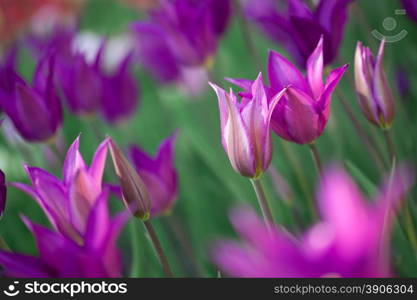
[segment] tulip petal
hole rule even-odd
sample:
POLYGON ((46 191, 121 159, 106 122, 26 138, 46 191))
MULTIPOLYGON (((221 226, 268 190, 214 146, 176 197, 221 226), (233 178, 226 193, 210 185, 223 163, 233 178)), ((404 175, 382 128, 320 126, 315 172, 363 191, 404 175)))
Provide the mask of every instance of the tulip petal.
POLYGON ((287 90, 286 98, 287 98, 284 114, 288 132, 294 142, 301 144, 312 143, 318 136, 318 125, 319 117, 314 107, 314 100, 308 95, 301 90, 291 86, 287 90))
POLYGON ((320 212, 324 221, 329 223, 334 229, 338 242, 339 251, 347 258, 355 256, 367 246, 366 240, 369 238, 366 231, 362 230, 369 226, 369 218, 368 209, 360 191, 356 185, 344 171, 334 166, 325 172, 318 194, 320 212))
MULTIPOLYGON (((378 105, 379 110, 378 113, 383 116, 383 126, 389 126, 393 119, 395 111, 394 100, 386 78, 383 66, 383 62, 384 50, 385 41, 382 41, 379 50, 375 65, 375 68, 373 80, 373 95, 378 105)), ((381 119, 379 114, 378 119, 381 119)))
POLYGON ((44 264, 37 258, 27 255, 14 253, 0 250, 0 263, 4 268, 5 275, 9 277, 28 278, 44 278, 50 276, 47 271, 44 264))
POLYGON ((95 183, 96 186, 100 187, 102 180, 104 170, 107 156, 107 152, 108 148, 109 138, 107 138, 102 142, 101 142, 96 151, 94 155, 90 166, 88 172, 92 178, 95 183))
POLYGON ((63 181, 65 185, 69 185, 69 184, 79 169, 86 168, 85 162, 84 161, 80 153, 79 152, 79 142, 80 136, 78 136, 71 145, 67 152, 66 156, 64 161, 62 174, 63 178, 63 181))
POLYGON ((324 85, 323 84, 323 35, 319 41, 316 48, 309 58, 307 62, 307 78, 309 82, 311 90, 315 99, 318 99, 322 93, 324 85))
POLYGON ((277 93, 287 86, 290 85, 299 89, 306 93, 310 93, 310 90, 303 75, 301 73, 292 63, 280 54, 274 51, 270 51, 268 61, 268 75, 271 87, 273 88, 275 93, 277 93))

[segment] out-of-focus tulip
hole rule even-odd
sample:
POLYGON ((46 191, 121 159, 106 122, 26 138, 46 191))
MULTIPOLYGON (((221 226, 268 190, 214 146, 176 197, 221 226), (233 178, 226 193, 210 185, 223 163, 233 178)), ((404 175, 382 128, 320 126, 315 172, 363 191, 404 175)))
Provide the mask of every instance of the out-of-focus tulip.
POLYGON ((135 216, 144 221, 149 220, 151 209, 151 202, 148 190, 144 182, 122 152, 115 143, 114 141, 110 140, 110 149, 114 167, 119 180, 123 200, 126 206, 135 216))
POLYGON ((71 59, 60 59, 57 72, 58 72, 58 81, 69 107, 73 113, 78 114, 87 115, 92 114, 98 111, 101 105, 101 97, 103 92, 102 87, 102 80, 95 68, 87 63, 85 57, 79 54, 74 54, 71 59))
POLYGON ((177 195, 177 173, 174 167, 173 161, 174 159, 174 145, 176 137, 176 133, 162 142, 154 159, 135 145, 129 149, 131 159, 136 169, 146 186, 150 196, 151 204, 151 217, 166 213, 171 209, 175 202, 177 195))
POLYGON ((312 11, 304 1, 300 0, 286 0, 278 2, 274 0, 246 0, 245 9, 247 17, 254 21, 268 37, 284 46, 300 67, 304 67, 308 58, 315 48, 321 36, 324 36, 324 65, 330 64, 333 60, 337 58, 339 46, 342 40, 347 19, 348 5, 353 0, 320 0, 316 10, 312 11))
POLYGON ((219 38, 224 32, 230 19, 231 3, 229 0, 204 0, 200 1, 188 0, 175 0, 173 1, 162 1, 160 5, 149 12, 150 20, 143 22, 136 22, 132 24, 132 30, 138 40, 138 47, 143 64, 160 80, 167 82, 177 80, 181 77, 181 68, 186 67, 207 66, 211 63, 216 51, 219 38))
POLYGON ((406 15, 410 17, 413 21, 417 22, 417 2, 413 0, 401 0, 402 4, 406 11, 406 15))
POLYGON ((233 225, 244 241, 240 243, 228 241, 219 242, 213 251, 214 259, 221 269, 230 276, 247 277, 391 277, 389 237, 393 223, 394 214, 400 201, 410 186, 411 180, 406 172, 397 172, 381 190, 375 202, 369 202, 364 200, 359 189, 341 169, 333 167, 325 173, 318 195, 319 206, 322 220, 297 239, 286 231, 278 228, 269 231, 252 210, 247 208, 235 210, 231 217, 233 225))
POLYGON ((358 99, 361 109, 366 118, 375 125, 385 129, 390 128, 395 112, 395 106, 393 97, 384 71, 383 64, 384 48, 385 42, 382 40, 376 59, 374 57, 371 51, 368 47, 364 47, 361 42, 358 42, 355 55, 355 82, 358 99))
POLYGON ((272 146, 270 132, 270 123, 272 114, 275 108, 285 93, 285 88, 275 94, 268 104, 268 101, 261 74, 258 77, 251 86, 251 96, 243 96, 241 102, 238 102, 236 95, 231 91, 228 93, 218 86, 211 84, 217 95, 219 105, 223 146, 234 169, 239 173, 244 176, 252 178, 258 178, 262 172, 266 170, 270 164, 272 156, 272 146))
MULTIPOLYGON (((310 56, 307 62, 307 73, 305 77, 293 64, 280 54, 273 51, 269 52, 268 71, 270 86, 266 88, 269 101, 281 90, 285 87, 289 86, 287 93, 277 105, 272 115, 271 123, 271 127, 277 135, 286 140, 300 144, 309 144, 314 142, 323 133, 329 117, 332 94, 348 66, 348 65, 332 70, 327 78, 326 83, 323 82, 323 37, 314 51, 310 56)), ((229 79, 229 81, 236 84, 245 90, 245 93, 250 93, 247 80, 237 79, 229 79)))
POLYGON ((68 151, 64 162, 62 174, 63 178, 60 179, 40 168, 27 166, 25 167, 33 186, 29 186, 21 183, 11 183, 16 187, 26 192, 34 198, 44 211, 51 223, 57 231, 78 243, 82 244, 86 230, 88 216, 98 197, 102 191, 102 178, 107 154, 108 140, 103 141, 97 149, 94 156, 90 168, 86 165, 79 151, 79 138, 77 138, 70 147, 68 151))
POLYGON ((123 121, 129 118, 135 113, 138 102, 139 94, 139 89, 136 78, 132 74, 131 69, 132 55, 127 55, 114 71, 109 74, 104 70, 100 70, 100 67, 98 67, 102 81, 101 110, 104 117, 109 123, 115 123, 123 121))
POLYGON ((62 122, 62 115, 60 102, 56 92, 53 80, 54 59, 50 57, 45 57, 39 62, 33 78, 33 83, 31 87, 30 85, 11 69, 1 69, 0 96, 0 102, 5 112, 21 135, 28 141, 33 142, 45 142, 53 138, 62 122))
POLYGON ((0 218, 2 217, 6 206, 7 193, 6 180, 5 175, 1 169, 0 171, 0 218))
POLYGON ((32 256, 0 250, 0 263, 4 268, 5 275, 11 277, 95 277, 120 277, 122 274, 122 268, 120 256, 116 244, 117 238, 121 230, 127 219, 128 214, 122 213, 110 220, 107 201, 107 191, 104 190, 99 196, 89 211, 86 224, 84 240, 82 244, 77 243, 70 238, 57 232, 33 223, 24 216, 23 220, 34 236, 39 253, 39 257, 32 256))

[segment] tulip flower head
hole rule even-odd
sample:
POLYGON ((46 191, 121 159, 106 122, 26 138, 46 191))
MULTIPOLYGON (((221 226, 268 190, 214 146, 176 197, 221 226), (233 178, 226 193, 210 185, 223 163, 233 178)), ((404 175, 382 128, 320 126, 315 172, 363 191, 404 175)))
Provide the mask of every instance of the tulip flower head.
POLYGON ((79 138, 77 138, 70 147, 67 153, 63 166, 62 179, 60 179, 40 168, 35 167, 25 166, 26 171, 32 183, 32 187, 21 183, 12 183, 12 185, 32 196, 44 211, 51 223, 57 231, 78 243, 82 244, 86 229, 89 214, 102 191, 102 178, 107 154, 108 140, 103 141, 99 146, 96 151, 90 167, 86 165, 79 151, 79 138))
MULTIPOLYGON (((288 60, 280 54, 270 50, 268 64, 268 74, 270 87, 266 87, 268 98, 272 100, 273 96, 285 87, 289 86, 287 92, 278 104, 273 112, 271 122, 271 127, 277 135, 286 140, 292 142, 299 144, 309 144, 314 142, 323 133, 329 117, 332 94, 337 85, 341 79, 348 66, 347 64, 331 71, 328 76, 326 82, 323 82, 323 36, 310 56, 307 63, 307 73, 305 76, 288 60)), ((248 81, 240 79, 229 79, 229 81, 236 84, 245 90, 245 94, 250 93, 248 81)))
POLYGON ((114 141, 110 140, 110 149, 114 167, 119 180, 123 200, 126 206, 135 216, 144 221, 148 220, 150 216, 151 206, 151 202, 148 190, 144 182, 114 141))
POLYGON ((385 41, 382 41, 376 58, 375 60, 371 51, 368 47, 364 47, 361 42, 358 42, 355 55, 355 80, 356 90, 358 97, 358 101, 362 111, 365 116, 370 122, 383 129, 387 129, 391 127, 395 112, 395 106, 394 101, 383 67, 383 61, 385 41))
POLYGON ((144 65, 160 80, 164 82, 172 82, 182 76, 182 69, 186 67, 196 67, 209 66, 216 51, 219 38, 224 32, 230 19, 231 5, 231 0, 176 0, 172 1, 161 1, 159 6, 149 11, 150 21, 142 21, 133 23, 131 27, 134 34, 138 39, 138 48, 144 65))
POLYGON ((215 261, 227 275, 239 277, 387 277, 392 275, 389 262, 389 236, 393 223, 393 215, 404 193, 410 186, 410 179, 405 173, 397 172, 390 183, 382 189, 375 202, 371 203, 364 200, 359 190, 346 173, 339 168, 333 167, 325 173, 318 195, 318 203, 322 220, 298 238, 279 228, 274 228, 271 233, 251 209, 243 208, 233 211, 231 218, 233 225, 244 241, 240 243, 228 241, 219 242, 213 253, 215 261))
POLYGON ((173 165, 174 145, 176 137, 176 134, 174 134, 162 142, 154 159, 153 158, 136 146, 131 146, 129 150, 131 159, 136 170, 142 179, 148 190, 151 202, 151 215, 152 217, 169 212, 175 202, 177 195, 177 173, 173 165))
POLYGON ((237 97, 232 90, 228 93, 217 85, 210 83, 217 95, 220 113, 222 141, 223 146, 235 171, 246 177, 257 178, 269 167, 272 156, 272 146, 270 132, 270 123, 272 114, 276 106, 283 96, 287 89, 285 88, 280 91, 268 103, 261 73, 251 86, 251 93, 250 97, 243 96, 239 103, 237 97))
POLYGON ((340 43, 342 40, 348 15, 348 4, 353 0, 320 0, 315 11, 311 10, 305 1, 301 0, 284 0, 280 1, 270 0, 246 0, 245 11, 248 18, 256 23, 267 36, 285 47, 288 52, 294 59, 300 67, 304 67, 308 58, 315 48, 321 36, 324 36, 324 56, 323 60, 325 65, 332 63, 337 56, 340 43))
POLYGON ((53 80, 54 59, 51 57, 43 57, 38 64, 33 79, 32 87, 11 68, 6 68, 1 70, 0 94, 0 103, 8 117, 10 118, 17 130, 24 139, 31 142, 46 142, 53 139, 62 121, 62 115, 60 102, 56 92, 53 80))

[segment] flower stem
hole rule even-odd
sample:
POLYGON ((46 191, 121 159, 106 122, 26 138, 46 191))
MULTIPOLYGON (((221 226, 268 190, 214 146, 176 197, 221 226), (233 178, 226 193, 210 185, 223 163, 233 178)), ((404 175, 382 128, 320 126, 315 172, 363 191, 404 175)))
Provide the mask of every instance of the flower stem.
POLYGON ((320 156, 316 146, 314 142, 310 144, 309 145, 313 160, 316 166, 318 172, 321 177, 322 173, 322 166, 320 156))
POLYGON ((256 68, 258 68, 260 72, 262 69, 262 65, 260 61, 260 59, 256 51, 255 45, 252 38, 250 31, 249 25, 245 16, 244 15, 240 2, 240 0, 235 0, 234 2, 235 10, 237 13, 240 26, 245 42, 246 46, 256 68))
POLYGON ((150 221, 148 220, 149 221, 144 221, 143 223, 148 233, 155 251, 156 251, 159 260, 162 266, 164 272, 167 277, 173 277, 173 275, 166 256, 162 248, 161 244, 155 231, 150 221))
POLYGON ((393 141, 389 130, 383 130, 388 153, 389 154, 391 165, 397 157, 393 141))
POLYGON ((135 278, 139 277, 140 262, 139 251, 140 251, 139 247, 140 243, 138 237, 138 231, 136 225, 136 218, 132 218, 130 221, 129 227, 132 251, 132 261, 130 275, 131 278, 135 278))
POLYGON ((254 189, 263 215, 264 221, 267 227, 271 230, 274 223, 273 217, 270 208, 263 188, 261 182, 259 178, 255 179, 250 179, 251 182, 254 189))

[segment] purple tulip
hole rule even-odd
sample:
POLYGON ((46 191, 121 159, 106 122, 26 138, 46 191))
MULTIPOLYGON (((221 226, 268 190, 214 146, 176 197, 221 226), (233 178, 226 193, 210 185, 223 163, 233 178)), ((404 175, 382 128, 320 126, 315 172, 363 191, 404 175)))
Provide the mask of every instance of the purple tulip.
POLYGON ((321 36, 324 36, 324 65, 330 64, 337 58, 339 46, 342 39, 347 19, 347 6, 353 0, 321 0, 318 5, 315 11, 312 11, 304 1, 300 0, 287 0, 283 1, 267 0, 246 0, 245 11, 249 19, 254 21, 267 36, 285 47, 288 52, 294 59, 300 67, 304 67, 309 56, 315 48, 321 36), (279 1, 282 6, 278 5, 279 1))
POLYGON ((362 112, 369 121, 378 126, 384 129, 388 129, 390 127, 394 117, 395 111, 395 106, 393 97, 387 81, 383 66, 384 46, 386 42, 382 41, 376 58, 375 60, 370 48, 362 46, 362 43, 358 42, 355 57, 355 82, 358 99, 362 112))
POLYGON ((99 75, 94 66, 88 64, 84 56, 80 54, 75 54, 68 58, 60 57, 57 67, 57 77, 58 83, 62 90, 65 99, 72 113, 76 114, 87 115, 95 113, 100 110, 103 90, 102 89, 102 79, 99 75))
POLYGON ((406 11, 406 13, 413 21, 417 22, 417 2, 413 0, 401 0, 402 2, 402 4, 406 11))
MULTIPOLYGON (((57 232, 33 223, 24 216, 23 220, 34 236, 39 253, 38 257, 32 256, 0 250, 0 263, 4 268, 5 275, 11 277, 96 277, 121 277, 121 265, 120 256, 116 246, 116 240, 128 216, 126 213, 122 213, 112 219, 109 218, 109 214, 107 200, 108 191, 103 191, 97 198, 90 210, 88 214, 84 237, 82 244, 77 243, 70 238, 57 232)), ((62 200, 58 198, 57 201, 62 200)))
POLYGON ((6 180, 5 175, 1 169, 0 172, 0 218, 2 217, 5 209, 6 204, 7 194, 6 180))
POLYGON ((5 112, 12 121, 14 125, 19 132, 27 141, 34 142, 46 142, 54 137, 62 121, 61 105, 54 86, 53 79, 54 60, 53 57, 44 57, 39 62, 33 78, 32 87, 12 69, 6 68, 1 70, 0 87, 0 102, 5 112))
POLYGON ((209 65, 216 51, 219 38, 224 32, 228 24, 230 18, 231 4, 230 0, 203 0, 199 1, 191 0, 175 0, 173 1, 162 1, 160 5, 149 12, 150 20, 145 22, 141 21, 133 23, 131 27, 135 35, 138 39, 138 47, 143 64, 160 80, 165 82, 177 80, 181 75, 181 68, 186 67, 209 65))
POLYGON ((270 123, 272 114, 275 108, 287 90, 284 88, 276 93, 268 103, 266 93, 262 79, 262 75, 260 73, 258 77, 251 85, 251 95, 243 95, 241 102, 238 102, 235 94, 231 91, 228 93, 220 87, 210 83, 217 95, 219 105, 223 146, 235 171, 246 177, 256 178, 269 167, 272 156, 272 146, 270 132, 270 123))
POLYGON ((277 227, 271 233, 251 209, 246 208, 235 210, 230 218, 235 228, 244 241, 240 243, 228 241, 219 242, 213 252, 215 261, 227 275, 239 277, 383 277, 392 276, 390 265, 389 237, 393 222, 394 213, 405 192, 410 186, 411 180, 405 172, 397 172, 380 192, 375 202, 364 201, 360 191, 345 172, 335 166, 325 173, 318 195, 318 204, 321 215, 321 220, 301 236, 297 238, 286 231, 277 227))
MULTIPOLYGON (((270 87, 266 87, 268 98, 270 99, 285 87, 289 86, 286 94, 283 98, 277 105, 272 115, 271 124, 271 128, 282 138, 289 141, 300 144, 308 144, 312 143, 323 133, 329 117, 332 94, 348 66, 347 64, 330 72, 325 84, 322 79, 323 73, 323 37, 319 42, 316 48, 307 61, 307 73, 304 77, 301 72, 289 61, 281 55, 273 51, 269 52, 268 73, 270 87)), ((245 90, 245 93, 249 93, 249 81, 240 79, 229 79, 229 81, 236 84, 245 90)))
MULTIPOLYGON (((116 69, 111 74, 107 74, 105 71, 98 68, 102 81, 101 110, 104 117, 109 123, 115 123, 123 121, 132 116, 135 112, 138 104, 139 92, 139 87, 136 79, 131 72, 130 67, 133 55, 129 54, 123 60, 116 69)), ((97 60, 100 61, 101 53, 99 53, 97 60)))
POLYGON ((151 157, 137 146, 130 147, 130 156, 137 171, 147 188, 150 195, 151 203, 151 217, 163 214, 169 212, 174 204, 177 196, 177 173, 173 163, 174 157, 174 145, 176 137, 176 134, 174 134, 163 141, 160 145, 155 158, 151 157))
POLYGON ((94 156, 90 168, 86 165, 79 151, 79 138, 77 138, 70 147, 66 156, 63 167, 62 180, 40 168, 26 166, 25 169, 32 183, 32 187, 21 183, 13 183, 13 185, 32 196, 44 211, 53 227, 59 232, 77 243, 82 244, 85 237, 89 214, 102 191, 102 179, 107 153, 108 139, 102 142, 97 149, 94 156))

